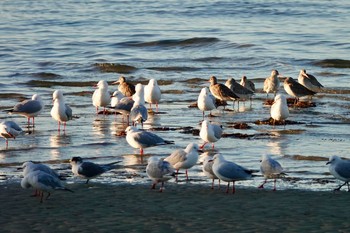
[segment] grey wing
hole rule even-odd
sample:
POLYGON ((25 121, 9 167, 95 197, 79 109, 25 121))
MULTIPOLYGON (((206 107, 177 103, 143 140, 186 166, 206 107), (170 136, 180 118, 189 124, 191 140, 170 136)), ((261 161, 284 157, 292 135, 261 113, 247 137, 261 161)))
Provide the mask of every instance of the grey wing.
POLYGON ((335 166, 335 171, 342 177, 349 179, 350 177, 350 162, 346 161, 341 163, 340 163, 335 166))
POLYGON ((176 150, 170 155, 166 158, 165 157, 165 161, 167 161, 171 164, 173 165, 179 162, 182 162, 186 160, 187 159, 186 154, 186 153, 183 149, 180 149, 176 150))
POLYGON ((59 179, 54 177, 49 174, 45 173, 39 173, 38 178, 38 182, 40 182, 40 183, 50 187, 54 189, 57 188, 62 188, 63 186, 60 181, 59 179))
POLYGON ((42 164, 37 164, 37 166, 35 170, 39 170, 44 172, 48 174, 57 178, 59 178, 59 174, 57 172, 46 165, 42 164))
POLYGON ((320 83, 318 81, 313 75, 309 74, 307 74, 308 78, 312 84, 319 87, 323 87, 324 86, 320 83))
POLYGON ((247 177, 247 174, 251 174, 253 172, 249 170, 234 163, 230 162, 225 162, 219 169, 219 173, 223 176, 232 179, 238 179, 243 178, 243 179, 247 177))
POLYGON ((68 104, 65 104, 66 109, 65 114, 67 115, 68 119, 72 119, 73 114, 72 116, 72 110, 68 104))
POLYGON ((146 121, 148 117, 148 112, 145 106, 141 105, 136 105, 138 106, 133 107, 130 112, 130 117, 132 120, 136 120, 137 119, 140 117, 144 120, 142 121, 146 121))
POLYGON ((122 112, 130 112, 133 106, 134 102, 132 99, 128 98, 123 98, 115 107, 116 110, 120 110, 122 112))
POLYGON ((86 177, 93 177, 101 174, 106 171, 105 170, 104 168, 97 164, 95 164, 91 162, 83 162, 80 167, 78 171, 78 174, 82 175, 86 177))
POLYGON ((42 106, 40 102, 35 100, 28 100, 24 101, 15 105, 13 110, 16 112, 34 113, 39 112, 41 109, 42 111, 42 106))
POLYGON ((169 174, 173 174, 174 173, 174 169, 171 164, 167 161, 164 161, 162 158, 159 162, 159 167, 161 170, 163 175, 169 174))
POLYGON ((12 121, 8 121, 9 126, 17 131, 22 131, 22 129, 19 125, 18 127, 18 123, 17 125, 16 123, 12 121))
POLYGON ((220 126, 222 125, 218 125, 214 124, 212 125, 213 127, 213 129, 215 137, 219 139, 221 138, 223 131, 222 127, 220 126))
POLYGON ((158 145, 165 144, 165 141, 160 137, 152 133, 144 131, 140 131, 139 133, 138 131, 136 135, 135 133, 135 140, 139 143, 145 147, 155 146, 158 145))
POLYGON ((283 169, 280 163, 274 160, 271 160, 271 164, 272 172, 276 174, 278 174, 282 172, 283 170, 283 169))

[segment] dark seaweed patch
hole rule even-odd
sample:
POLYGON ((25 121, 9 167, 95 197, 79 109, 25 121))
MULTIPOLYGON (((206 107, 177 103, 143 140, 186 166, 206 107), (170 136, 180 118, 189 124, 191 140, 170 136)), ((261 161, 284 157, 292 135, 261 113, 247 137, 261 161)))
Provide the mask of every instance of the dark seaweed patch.
POLYGON ((350 62, 349 60, 337 59, 324 59, 319 61, 313 62, 313 65, 319 66, 323 68, 350 68, 350 62))
POLYGON ((95 67, 96 67, 102 72, 112 72, 124 74, 128 74, 136 71, 137 69, 136 67, 122 64, 114 63, 95 63, 95 67))

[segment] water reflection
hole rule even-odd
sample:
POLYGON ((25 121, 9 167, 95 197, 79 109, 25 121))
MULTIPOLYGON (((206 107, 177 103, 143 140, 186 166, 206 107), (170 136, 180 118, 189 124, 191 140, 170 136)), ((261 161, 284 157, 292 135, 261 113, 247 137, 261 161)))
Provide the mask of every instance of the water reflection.
POLYGON ((61 158, 61 148, 71 144, 71 136, 64 134, 52 134, 50 138, 50 147, 52 148, 50 151, 51 155, 51 159, 57 159, 61 158))
POLYGON ((280 134, 282 133, 278 131, 274 131, 272 132, 277 136, 267 143, 267 145, 269 148, 269 152, 270 154, 279 155, 283 155, 285 154, 289 143, 288 139, 285 134, 280 134))
POLYGON ((99 136, 105 136, 109 134, 110 134, 110 122, 109 118, 104 116, 103 118, 96 118, 93 122, 93 133, 99 136))

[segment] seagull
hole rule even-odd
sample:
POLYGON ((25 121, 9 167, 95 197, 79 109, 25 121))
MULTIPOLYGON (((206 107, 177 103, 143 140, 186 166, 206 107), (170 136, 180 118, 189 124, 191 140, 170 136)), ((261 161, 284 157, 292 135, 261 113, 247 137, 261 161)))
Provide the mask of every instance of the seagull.
POLYGON ((265 91, 267 94, 267 98, 269 93, 274 93, 274 96, 276 96, 276 94, 278 91, 280 84, 280 82, 278 78, 279 72, 276 70, 272 70, 270 77, 266 78, 264 82, 263 91, 265 91))
POLYGON ((22 128, 16 123, 13 121, 4 121, 0 123, 0 136, 3 137, 6 141, 6 150, 8 147, 8 139, 11 138, 15 139, 18 135, 22 134, 23 132, 22 128))
POLYGON ((133 106, 130 112, 130 118, 133 123, 133 126, 136 126, 137 122, 140 122, 143 129, 143 124, 148 118, 148 113, 147 108, 143 105, 139 104, 139 102, 134 102, 133 106))
POLYGON ((316 92, 310 90, 306 87, 294 80, 293 78, 289 77, 284 80, 284 88, 287 93, 292 96, 296 98, 295 100, 295 104, 297 103, 299 98, 305 96, 311 96, 316 94, 316 92))
POLYGON ((221 154, 215 154, 213 158, 214 163, 213 164, 212 168, 215 175, 221 180, 228 182, 226 193, 230 192, 229 191, 229 188, 230 182, 233 182, 232 192, 234 195, 235 191, 235 182, 241 180, 246 180, 252 178, 252 171, 234 163, 226 160, 224 158, 221 154))
POLYGON ((58 131, 60 131, 60 126, 61 122, 63 123, 64 127, 63 131, 65 131, 66 126, 66 122, 72 119, 72 110, 69 105, 65 104, 63 93, 59 90, 55 90, 53 94, 53 102, 54 102, 53 106, 51 110, 51 114, 52 118, 58 121, 58 131))
POLYGON ((126 80, 124 76, 120 76, 119 80, 115 82, 111 83, 114 84, 119 84, 118 89, 123 95, 127 97, 131 97, 135 92, 135 86, 132 84, 128 82, 126 82, 126 80))
POLYGON ((136 90, 135 94, 132 97, 134 101, 134 103, 132 108, 130 111, 130 118, 133 123, 133 126, 136 126, 136 122, 140 122, 143 128, 143 122, 145 122, 148 118, 148 113, 147 108, 143 105, 145 104, 144 95, 144 88, 142 84, 138 83, 135 88, 136 90))
POLYGON ((244 87, 238 83, 236 82, 234 78, 230 78, 225 82, 225 86, 226 86, 235 94, 239 97, 238 102, 238 104, 240 100, 244 100, 251 99, 251 98, 254 93, 250 90, 244 87))
POLYGON ((46 173, 51 175, 56 178, 61 179, 61 177, 56 171, 52 169, 48 166, 44 164, 38 163, 34 163, 31 161, 27 161, 22 164, 23 174, 23 176, 25 176, 30 173, 30 172, 39 170, 46 173))
POLYGON ((239 99, 239 96, 238 96, 234 93, 226 86, 224 84, 218 83, 217 84, 217 79, 215 76, 211 76, 209 80, 210 84, 210 88, 209 86, 210 91, 214 97, 220 100, 227 101, 231 101, 229 100, 235 101, 239 99))
POLYGON ((152 104, 155 104, 156 106, 156 112, 158 112, 158 105, 161 98, 161 91, 157 83, 157 80, 153 79, 150 79, 148 85, 145 86, 144 91, 144 97, 146 102, 150 104, 150 108, 152 108, 152 104))
POLYGON ((164 183, 174 177, 175 175, 174 169, 170 163, 166 161, 165 162, 163 158, 157 158, 153 156, 148 159, 148 163, 146 168, 146 172, 149 178, 152 179, 153 183, 152 185, 152 189, 155 189, 157 183, 161 182, 161 187, 158 192, 162 192, 164 188, 164 183))
MULTIPOLYGON (((23 175, 24 177, 28 175, 30 172, 37 171, 41 171, 46 173, 56 178, 61 180, 62 178, 56 171, 52 169, 48 166, 44 164, 38 163, 34 163, 30 161, 29 161, 22 163, 23 175)), ((35 192, 33 196, 38 196, 39 194, 38 190, 35 190, 35 192)))
POLYGON ((125 131, 126 133, 126 140, 131 147, 140 149, 140 155, 143 155, 143 149, 146 148, 156 146, 169 144, 173 144, 175 142, 165 140, 157 135, 147 131, 139 130, 136 127, 132 126, 128 126, 125 131))
POLYGON ((283 169, 279 162, 278 162, 270 157, 269 155, 263 155, 262 158, 260 166, 260 170, 263 175, 265 179, 264 182, 257 188, 264 188, 264 184, 268 183, 267 182, 267 179, 272 178, 274 179, 274 186, 273 191, 276 191, 276 178, 280 176, 283 172, 283 169))
POLYGON ((197 106, 203 113, 203 121, 205 116, 205 111, 210 111, 216 108, 215 97, 209 93, 209 91, 207 87, 203 87, 205 88, 202 88, 197 100, 197 106))
POLYGON ((73 157, 70 159, 70 163, 72 167, 71 169, 74 175, 84 179, 87 179, 86 184, 88 184, 89 180, 98 176, 110 170, 117 168, 116 163, 120 163, 121 161, 114 162, 107 164, 100 165, 92 162, 88 162, 84 161, 81 157, 73 157))
POLYGON ((328 165, 329 163, 329 170, 330 172, 335 178, 345 182, 345 183, 339 186, 338 188, 334 189, 334 191, 338 191, 346 184, 348 187, 348 192, 350 192, 349 182, 350 180, 350 161, 348 160, 341 159, 341 158, 335 155, 331 156, 330 156, 329 160, 326 164, 328 165))
POLYGON ((273 125, 275 125, 275 122, 278 121, 283 121, 285 126, 285 121, 289 116, 289 111, 286 98, 283 94, 277 94, 274 99, 274 103, 272 104, 270 112, 271 116, 273 119, 273 125))
POLYGON ((242 76, 240 83, 240 85, 241 85, 254 93, 255 93, 255 83, 254 85, 253 81, 249 80, 248 79, 246 76, 242 76))
POLYGON ((315 92, 319 92, 323 87, 324 86, 320 83, 318 81, 315 76, 312 75, 307 73, 305 69, 302 69, 299 74, 298 78, 298 82, 310 90, 314 91, 315 92))
POLYGON ((212 143, 212 147, 214 150, 214 143, 220 139, 222 135, 223 131, 222 126, 215 123, 211 124, 208 120, 204 120, 202 123, 199 135, 204 142, 204 144, 200 147, 202 150, 207 143, 212 143))
MULTIPOLYGON (((202 170, 207 177, 212 180, 212 184, 211 189, 214 189, 214 180, 219 178, 214 174, 212 167, 213 165, 213 158, 211 156, 207 156, 204 158, 202 170)), ((219 181, 219 189, 220 187, 220 179, 219 181)))
POLYGON ((110 102, 110 95, 108 91, 108 84, 105 80, 101 80, 94 86, 98 88, 94 91, 92 98, 93 105, 96 107, 96 111, 98 115, 98 109, 99 107, 103 107, 104 109, 103 113, 105 114, 106 112, 106 107, 110 102))
POLYGON ((44 107, 44 105, 42 99, 38 94, 34 94, 31 100, 25 100, 21 102, 16 104, 12 109, 4 110, 10 114, 16 114, 21 115, 27 117, 28 121, 28 128, 30 124, 30 118, 32 118, 33 126, 33 128, 35 124, 34 122, 34 118, 38 116, 42 111, 44 107))
MULTIPOLYGON (((194 166, 197 163, 198 159, 199 146, 195 143, 191 143, 187 145, 186 149, 178 149, 173 152, 167 157, 164 160, 168 162, 173 166, 176 171, 177 169, 177 174, 180 169, 186 169, 186 180, 188 180, 188 172, 187 170, 194 166)), ((177 180, 177 175, 176 177, 176 182, 177 180)))
POLYGON ((130 112, 134 104, 134 100, 130 97, 125 97, 121 99, 112 109, 117 113, 117 112, 123 115, 123 117, 126 116, 127 118, 127 124, 129 124, 129 118, 130 112))
POLYGON ((114 91, 112 95, 111 96, 111 103, 110 103, 112 108, 116 108, 115 107, 124 97, 124 95, 119 91, 114 91))
POLYGON ((38 190, 39 190, 40 196, 41 197, 40 202, 41 203, 43 202, 44 192, 45 192, 49 193, 48 194, 46 198, 47 200, 51 194, 51 192, 57 190, 61 190, 73 192, 73 191, 67 188, 63 185, 59 179, 47 173, 40 170, 37 170, 30 172, 21 180, 21 184, 22 188, 28 188, 32 187, 38 190))

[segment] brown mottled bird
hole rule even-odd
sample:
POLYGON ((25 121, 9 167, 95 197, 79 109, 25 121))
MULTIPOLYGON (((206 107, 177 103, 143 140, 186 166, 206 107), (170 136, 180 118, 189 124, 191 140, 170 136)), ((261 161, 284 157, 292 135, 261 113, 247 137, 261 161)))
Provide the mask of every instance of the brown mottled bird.
POLYGON ((300 97, 307 96, 311 96, 317 93, 315 92, 310 90, 290 77, 289 77, 285 79, 284 84, 284 88, 287 93, 292 96, 296 98, 296 102, 294 103, 298 103, 297 102, 300 97))
POLYGON ((210 91, 214 97, 220 100, 227 101, 231 101, 229 100, 235 101, 239 99, 239 96, 238 96, 229 89, 231 88, 229 88, 223 84, 217 83, 217 79, 215 76, 211 76, 209 80, 210 84, 210 91))
POLYGON ((263 91, 265 91, 267 94, 267 98, 269 93, 274 93, 274 96, 276 96, 276 94, 278 91, 280 84, 280 82, 278 78, 279 72, 276 70, 272 70, 271 75, 267 78, 266 78, 264 82, 263 91))
POLYGON ((128 97, 132 96, 135 92, 135 86, 132 84, 126 81, 125 77, 124 76, 120 76, 119 80, 115 82, 111 83, 114 84, 119 84, 118 89, 124 96, 128 97))

